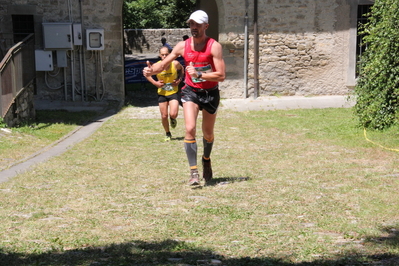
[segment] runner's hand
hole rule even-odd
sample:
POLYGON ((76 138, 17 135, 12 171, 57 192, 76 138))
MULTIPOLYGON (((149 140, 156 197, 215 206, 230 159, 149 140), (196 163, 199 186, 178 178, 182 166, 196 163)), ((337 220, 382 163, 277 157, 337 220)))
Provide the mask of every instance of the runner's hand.
POLYGON ((161 81, 157 81, 155 85, 157 88, 162 88, 165 84, 163 80, 159 80, 161 81))
POLYGON ((181 81, 180 77, 179 79, 174 80, 171 84, 173 86, 178 86, 181 81))
POLYGON ((186 68, 186 73, 187 71, 189 75, 193 78, 197 78, 197 72, 195 68, 194 69, 194 64, 195 63, 191 62, 190 63, 186 68))
POLYGON ((147 67, 146 66, 143 70, 143 75, 146 77, 152 76, 152 73, 153 71, 151 63, 148 61, 146 61, 147 67))

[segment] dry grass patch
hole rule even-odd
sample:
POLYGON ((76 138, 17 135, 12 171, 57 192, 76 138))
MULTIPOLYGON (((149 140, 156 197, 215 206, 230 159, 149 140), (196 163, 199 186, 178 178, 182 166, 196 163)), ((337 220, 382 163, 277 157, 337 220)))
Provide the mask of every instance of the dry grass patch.
MULTIPOLYGON (((364 140, 361 129, 356 127, 349 109, 305 110, 237 113, 221 109, 217 120, 215 145, 212 155, 215 179, 209 186, 193 189, 187 186, 188 170, 182 139, 184 130, 182 116, 178 119, 178 127, 172 132, 175 138, 172 142, 163 142, 163 131, 158 117, 142 119, 142 116, 131 116, 145 109, 129 107, 105 123, 96 133, 67 152, 1 185, 0 229, 5 232, 0 242, 1 256, 8 261, 16 260, 21 265, 32 265, 39 260, 51 265, 196 265, 212 259, 222 260, 223 265, 360 265, 377 262, 387 264, 396 262, 399 254, 398 243, 397 189, 399 172, 397 168, 398 154, 372 145, 364 140)), ((373 133, 383 141, 387 135, 373 133)), ((393 145, 396 140, 386 140, 388 145, 393 145)), ((203 146, 199 140, 199 151, 203 146)))
POLYGON ((15 164, 22 162, 34 154, 48 148, 60 139, 98 115, 96 112, 85 111, 76 113, 59 110, 53 111, 45 111, 39 110, 35 112, 37 113, 36 120, 14 128, 6 128, 4 124, 0 124, 0 171, 6 169, 15 164))

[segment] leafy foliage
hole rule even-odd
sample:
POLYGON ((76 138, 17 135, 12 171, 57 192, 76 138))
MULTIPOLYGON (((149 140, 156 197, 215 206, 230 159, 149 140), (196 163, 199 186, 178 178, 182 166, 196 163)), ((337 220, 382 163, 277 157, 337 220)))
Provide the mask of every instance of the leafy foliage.
POLYGON ((191 12, 195 9, 196 0, 125 0, 123 8, 124 24, 124 29, 143 29, 166 28, 181 28, 186 27, 186 20, 191 12))
POLYGON ((399 48, 399 2, 396 0, 376 0, 369 16, 369 21, 363 26, 362 33, 365 34, 364 41, 367 46, 367 48, 362 59, 362 66, 360 76, 355 91, 357 98, 357 103, 355 107, 355 112, 358 116, 361 125, 365 127, 381 130, 397 123, 399 102, 398 103, 399 89, 399 62, 398 58, 399 48))
POLYGON ((7 126, 4 120, 2 120, 4 119, 0 117, 0 128, 4 128, 7 127, 7 126))

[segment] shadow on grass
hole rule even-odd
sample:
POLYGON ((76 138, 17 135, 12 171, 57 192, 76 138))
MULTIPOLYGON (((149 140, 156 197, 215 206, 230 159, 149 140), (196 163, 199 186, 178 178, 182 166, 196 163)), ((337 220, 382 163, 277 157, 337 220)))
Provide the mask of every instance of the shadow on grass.
POLYGON ((206 186, 226 185, 231 183, 247 181, 250 180, 250 177, 229 177, 219 178, 215 177, 206 183, 206 186))
POLYGON ((136 84, 132 84, 126 85, 125 104, 126 106, 143 107, 158 106, 158 98, 156 89, 153 85, 144 83, 138 83, 136 84))
MULTIPOLYGON (((65 251, 54 250, 41 254, 25 254, 8 252, 0 248, 0 265, 14 266, 37 265, 52 265, 56 266, 61 265, 106 265, 110 266, 133 265, 214 265, 239 266, 260 266, 265 265, 288 266, 321 265, 398 265, 399 261, 399 257, 395 255, 385 254, 379 254, 369 255, 358 253, 355 251, 349 254, 345 254, 333 259, 320 259, 309 262, 295 263, 286 262, 279 258, 265 257, 250 258, 250 257, 233 258, 225 257, 210 250, 194 247, 192 244, 173 240, 167 240, 159 242, 151 242, 135 241, 101 247, 90 247, 65 251)), ((396 233, 384 239, 386 245, 398 245, 398 234, 396 233)))
POLYGON ((367 243, 376 244, 383 244, 389 246, 395 247, 399 247, 399 228, 398 228, 394 226, 388 226, 381 229, 380 229, 384 234, 384 236, 374 237, 368 237, 366 240, 367 243))
POLYGON ((184 139, 184 137, 172 137, 171 140, 174 141, 183 141, 184 139))
POLYGON ((101 114, 95 111, 86 111, 72 112, 65 110, 36 110, 36 116, 34 120, 30 120, 23 123, 13 128, 17 129, 21 127, 23 132, 24 128, 34 131, 39 131, 44 130, 50 127, 55 124, 74 125, 79 126, 83 126, 93 122, 97 122, 98 120, 103 118, 109 116, 109 114, 101 114))
POLYGON ((36 110, 36 117, 34 121, 29 121, 17 127, 23 127, 27 126, 35 130, 39 130, 44 129, 54 124, 79 125, 85 125, 90 122, 93 122, 94 119, 99 117, 99 112, 89 111, 71 112, 64 110, 36 110))
POLYGON ((49 124, 60 123, 74 125, 83 125, 95 118, 99 116, 99 112, 89 111, 71 112, 63 110, 36 110, 36 118, 35 122, 38 123, 49 124))

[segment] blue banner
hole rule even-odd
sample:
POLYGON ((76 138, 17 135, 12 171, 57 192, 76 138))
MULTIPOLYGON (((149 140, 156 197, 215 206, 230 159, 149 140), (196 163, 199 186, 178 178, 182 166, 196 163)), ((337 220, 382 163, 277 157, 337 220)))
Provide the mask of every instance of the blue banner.
MULTIPOLYGON (((147 66, 146 61, 148 61, 152 63, 159 61, 159 58, 149 58, 151 59, 139 60, 125 60, 125 84, 140 83, 146 83, 148 82, 146 78, 144 77, 142 72, 143 68, 147 66)), ((176 60, 180 62, 183 66, 184 68, 184 60, 182 57, 178 57, 176 60)))
POLYGON ((144 83, 148 82, 147 80, 143 75, 143 68, 147 66, 146 61, 150 61, 152 64, 160 60, 158 59, 148 59, 144 60, 129 60, 125 61, 125 84, 140 83, 144 83))

